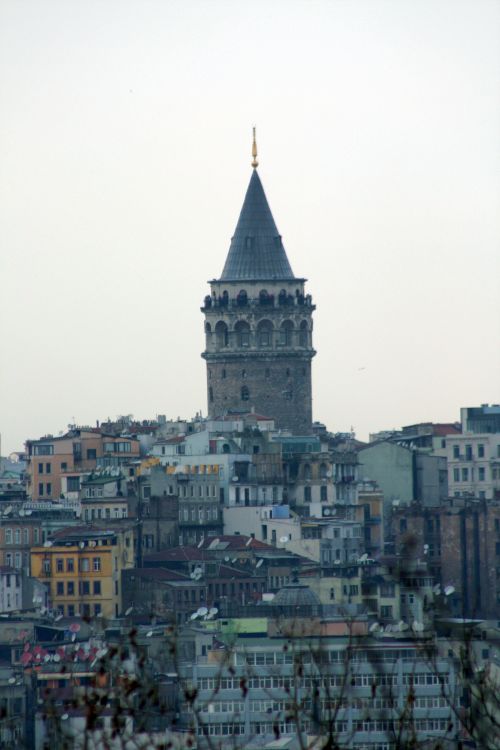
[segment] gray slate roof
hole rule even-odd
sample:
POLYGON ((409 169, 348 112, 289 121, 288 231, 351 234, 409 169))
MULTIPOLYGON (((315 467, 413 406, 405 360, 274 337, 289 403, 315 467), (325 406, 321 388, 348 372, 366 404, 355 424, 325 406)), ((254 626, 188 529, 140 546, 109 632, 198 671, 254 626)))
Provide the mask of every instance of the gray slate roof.
POLYGON ((257 171, 254 168, 222 274, 220 280, 278 280, 293 279, 294 276, 268 203, 257 171))

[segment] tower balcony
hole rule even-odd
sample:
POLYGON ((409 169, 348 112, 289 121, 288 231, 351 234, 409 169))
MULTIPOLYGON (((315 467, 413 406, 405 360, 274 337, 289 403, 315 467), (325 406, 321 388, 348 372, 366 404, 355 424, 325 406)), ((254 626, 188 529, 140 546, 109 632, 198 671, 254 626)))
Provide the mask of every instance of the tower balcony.
POLYGON ((229 311, 242 311, 249 308, 256 308, 260 310, 273 309, 290 310, 300 308, 307 308, 312 311, 315 310, 311 295, 284 295, 284 296, 269 294, 264 297, 260 296, 254 298, 238 296, 232 299, 228 297, 207 295, 200 310, 205 313, 211 310, 215 310, 219 312, 229 311))

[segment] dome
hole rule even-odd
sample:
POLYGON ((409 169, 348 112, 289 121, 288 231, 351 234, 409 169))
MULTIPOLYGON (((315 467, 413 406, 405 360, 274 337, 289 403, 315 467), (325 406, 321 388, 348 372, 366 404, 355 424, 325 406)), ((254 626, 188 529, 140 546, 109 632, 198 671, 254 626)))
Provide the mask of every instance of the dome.
POLYGON ((317 608, 321 605, 320 600, 316 593, 310 589, 307 585, 293 582, 280 589, 272 601, 273 606, 294 608, 297 607, 313 607, 317 608))

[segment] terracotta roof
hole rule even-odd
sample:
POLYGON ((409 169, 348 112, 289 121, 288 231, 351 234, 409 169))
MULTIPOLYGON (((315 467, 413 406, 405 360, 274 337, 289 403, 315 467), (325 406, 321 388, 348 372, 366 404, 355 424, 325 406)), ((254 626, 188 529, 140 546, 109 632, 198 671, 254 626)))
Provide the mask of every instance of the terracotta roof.
POLYGON ((433 424, 433 435, 439 437, 444 437, 450 435, 461 434, 462 430, 457 424, 445 423, 433 424))

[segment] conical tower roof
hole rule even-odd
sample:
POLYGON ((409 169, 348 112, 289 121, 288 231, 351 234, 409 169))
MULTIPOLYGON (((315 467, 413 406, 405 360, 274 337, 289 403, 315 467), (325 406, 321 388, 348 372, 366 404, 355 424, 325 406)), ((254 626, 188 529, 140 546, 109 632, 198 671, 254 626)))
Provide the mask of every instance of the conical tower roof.
POLYGON ((293 279, 294 276, 273 217, 260 179, 254 168, 222 274, 221 280, 231 281, 244 280, 278 280, 293 279))

